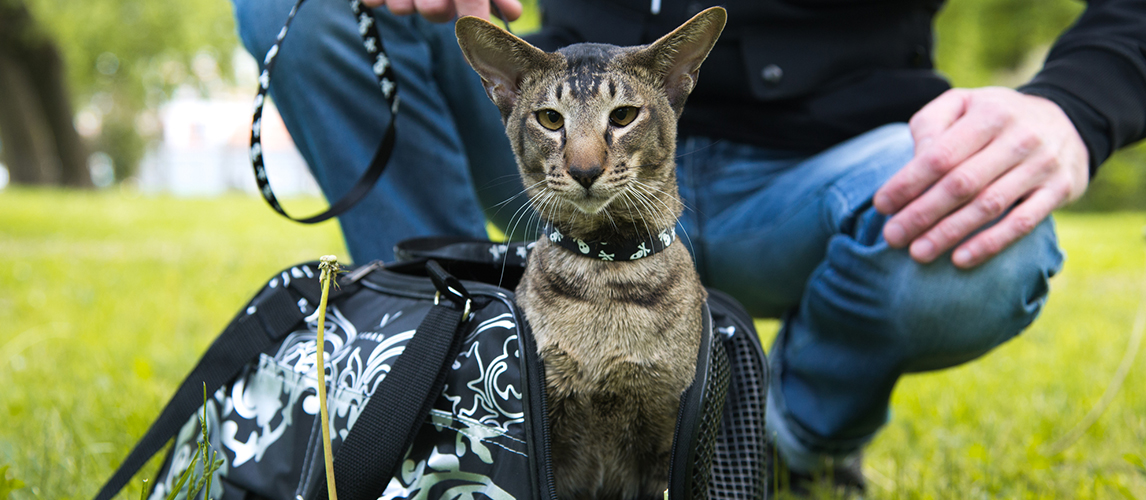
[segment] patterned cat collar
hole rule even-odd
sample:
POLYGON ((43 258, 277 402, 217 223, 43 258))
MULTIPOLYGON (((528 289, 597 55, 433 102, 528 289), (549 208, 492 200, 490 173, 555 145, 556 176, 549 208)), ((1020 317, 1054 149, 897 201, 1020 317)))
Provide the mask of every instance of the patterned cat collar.
POLYGON ((551 224, 546 224, 544 229, 546 237, 552 242, 582 256, 603 261, 634 261, 657 253, 671 245, 676 240, 676 232, 675 227, 663 230, 649 238, 641 240, 632 240, 620 242, 586 241, 564 235, 555 227, 551 224))

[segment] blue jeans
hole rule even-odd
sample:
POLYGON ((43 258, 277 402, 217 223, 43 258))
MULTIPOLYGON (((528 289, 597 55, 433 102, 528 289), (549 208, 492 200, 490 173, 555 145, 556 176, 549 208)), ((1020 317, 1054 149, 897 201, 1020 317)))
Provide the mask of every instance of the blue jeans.
MULTIPOLYGON (((351 257, 356 263, 393 259, 393 244, 411 237, 448 234, 484 238, 487 233, 482 206, 489 207, 520 192, 521 184, 499 114, 460 52, 451 24, 433 24, 417 16, 397 17, 380 8, 375 14, 385 49, 394 64, 400 105, 397 118, 397 146, 384 174, 370 195, 339 218, 351 257)), ((269 91, 294 141, 328 200, 339 199, 365 171, 383 136, 390 112, 375 78, 347 0, 308 0, 302 5, 280 50, 269 91)), ((240 40, 260 64, 275 40, 295 0, 233 0, 240 40)), ((494 220, 508 219, 516 207, 490 208, 494 220)))
MULTIPOLYGON (((733 294, 756 317, 782 317, 785 323, 770 353, 773 375, 767 419, 781 452, 794 468, 807 470, 820 456, 848 454, 868 442, 887 419, 890 394, 898 378, 905 373, 945 368, 974 359, 1021 332, 1036 317, 1046 298, 1049 279, 1063 264, 1051 220, 989 262, 969 271, 955 269, 946 255, 927 265, 915 263, 904 250, 889 248, 880 234, 886 218, 871 207, 873 192, 912 157, 913 142, 905 124, 878 128, 819 154, 785 152, 699 137, 682 137, 677 149, 680 190, 687 207, 680 226, 705 283, 733 294)), ((398 120, 399 146, 386 174, 368 199, 340 218, 353 260, 390 259, 393 243, 420 234, 483 236, 486 217, 504 229, 524 197, 502 207, 494 207, 523 189, 497 112, 458 50, 450 24, 434 25, 416 17, 396 18, 381 10, 376 13, 388 53, 394 60, 402 103, 398 120)), ((285 42, 270 89, 291 133, 329 199, 340 196, 363 171, 382 135, 387 109, 377 88, 348 7, 343 0, 307 0, 285 42)), ((293 0, 234 0, 242 41, 260 60, 273 41, 293 0)))
POLYGON ((883 126, 816 155, 787 153, 700 138, 684 138, 678 148, 678 175, 682 194, 690 207, 681 223, 691 239, 704 282, 736 296, 755 317, 783 317, 783 326, 769 354, 773 375, 767 410, 768 428, 791 467, 808 471, 823 455, 847 455, 867 443, 887 419, 891 391, 902 374, 950 367, 972 360, 1018 334, 1034 320, 1046 300, 1049 278, 1059 271, 1064 260, 1049 217, 1029 235, 972 271, 953 267, 949 253, 926 265, 913 261, 904 249, 891 249, 881 236, 886 217, 873 209, 871 199, 877 189, 913 156, 913 142, 906 124, 883 126))

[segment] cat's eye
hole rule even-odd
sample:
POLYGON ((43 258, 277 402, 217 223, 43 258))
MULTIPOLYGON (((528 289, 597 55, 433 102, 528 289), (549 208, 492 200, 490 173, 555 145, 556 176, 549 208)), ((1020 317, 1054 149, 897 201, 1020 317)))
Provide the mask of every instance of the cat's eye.
POLYGON ((611 124, 618 127, 624 127, 631 123, 638 116, 638 108, 630 106, 626 106, 615 109, 611 112, 609 118, 611 124))
POLYGON ((537 119, 540 124, 547 129, 556 131, 563 127, 563 118, 561 114, 551 109, 546 109, 536 112, 537 119))

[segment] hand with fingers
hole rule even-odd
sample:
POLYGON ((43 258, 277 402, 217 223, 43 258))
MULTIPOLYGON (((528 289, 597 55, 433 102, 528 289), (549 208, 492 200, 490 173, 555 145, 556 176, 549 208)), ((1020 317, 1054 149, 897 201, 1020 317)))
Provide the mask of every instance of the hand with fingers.
POLYGON ((1031 231, 1055 209, 1083 195, 1089 180, 1088 150, 1066 114, 1053 101, 1004 88, 975 89, 953 89, 939 96, 912 117, 910 127, 915 144, 915 156, 876 192, 873 202, 879 212, 892 216, 884 226, 883 235, 891 247, 906 248, 917 262, 927 263, 953 248, 952 261, 959 268, 971 268, 988 260, 1031 231), (998 222, 967 239, 967 237, 998 218, 998 222))
MULTIPOLYGON (((419 14, 433 22, 446 22, 458 17, 470 15, 479 17, 489 21, 491 17, 491 0, 363 0, 363 4, 372 7, 386 6, 394 15, 402 15, 419 14)), ((522 4, 517 0, 492 0, 499 10, 507 17, 506 21, 516 20, 522 13, 522 4)))

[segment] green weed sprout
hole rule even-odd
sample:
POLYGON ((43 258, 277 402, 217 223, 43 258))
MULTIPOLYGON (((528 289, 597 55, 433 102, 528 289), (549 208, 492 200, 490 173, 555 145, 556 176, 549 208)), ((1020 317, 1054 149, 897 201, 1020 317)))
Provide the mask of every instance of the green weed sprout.
MULTIPOLYGON (((168 500, 175 500, 177 496, 186 486, 188 490, 186 499, 194 499, 201 491, 205 498, 210 492, 214 473, 221 467, 224 462, 223 458, 218 458, 218 451, 210 449, 208 437, 208 427, 206 415, 207 389, 204 382, 203 387, 203 405, 200 417, 201 431, 201 439, 188 467, 181 473, 175 486, 166 498, 168 500), (203 467, 203 472, 197 479, 195 476, 195 471, 202 461, 203 467)), ((147 481, 145 478, 141 500, 146 500, 148 490, 146 486, 147 481)), ((0 495, 0 500, 4 499, 4 495, 0 495)))
POLYGON ((317 328, 317 340, 316 365, 318 385, 318 395, 320 406, 320 415, 325 465, 329 499, 337 500, 333 464, 327 404, 324 356, 325 343, 324 336, 324 324, 330 286, 334 280, 338 273, 343 271, 334 255, 327 255, 320 258, 320 280, 322 288, 317 328))

